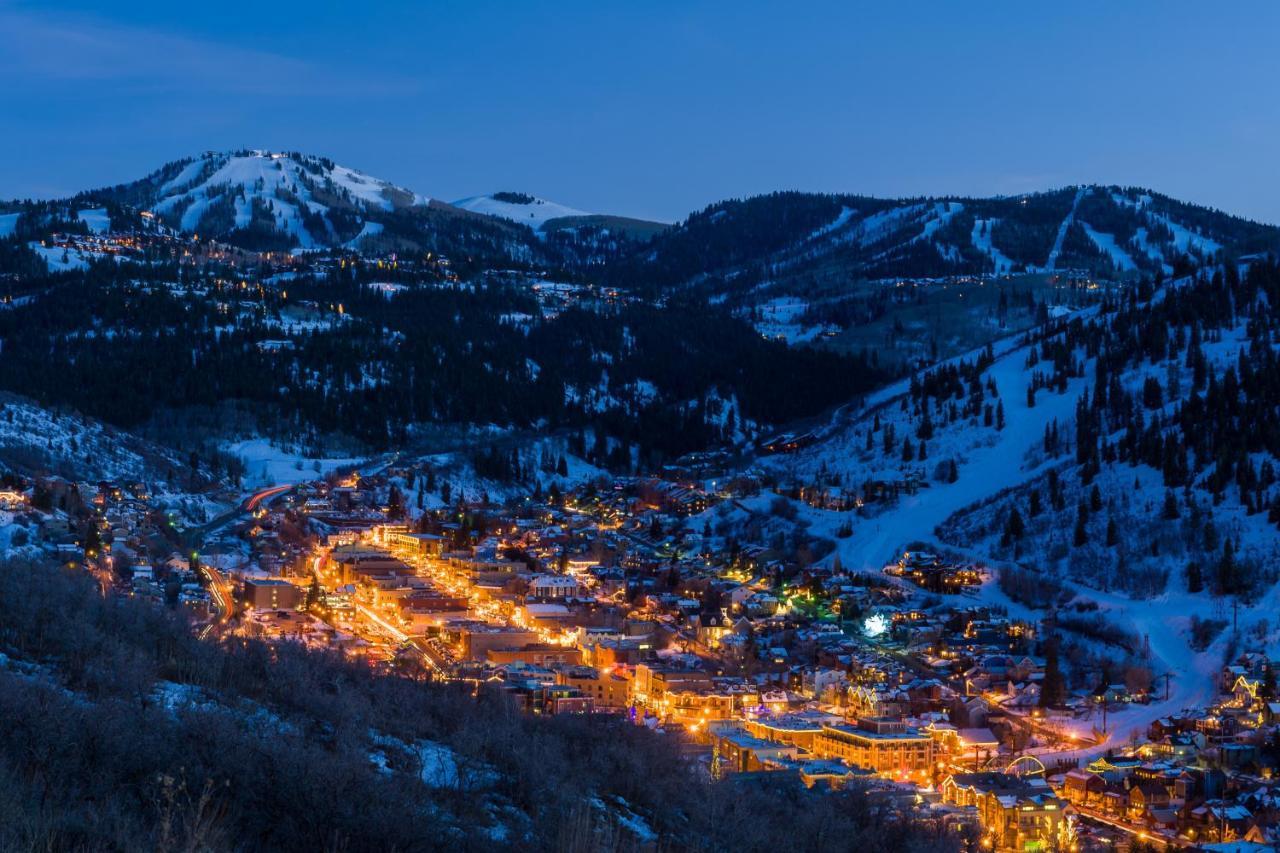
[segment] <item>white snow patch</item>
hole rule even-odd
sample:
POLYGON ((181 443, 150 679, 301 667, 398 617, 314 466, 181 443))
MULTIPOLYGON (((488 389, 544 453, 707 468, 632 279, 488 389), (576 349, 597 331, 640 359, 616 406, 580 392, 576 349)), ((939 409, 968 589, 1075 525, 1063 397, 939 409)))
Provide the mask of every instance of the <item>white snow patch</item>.
POLYGON ((107 233, 110 229, 110 217, 105 208, 96 208, 78 211, 78 218, 81 222, 85 223, 91 232, 98 234, 107 233))
POLYGON ((539 198, 525 204, 496 200, 491 194, 466 198, 453 202, 453 206, 472 212, 504 219, 527 225, 537 231, 548 221, 556 218, 586 216, 593 214, 554 202, 539 198))
POLYGON ((366 221, 363 225, 361 231, 344 245, 350 248, 358 248, 360 243, 364 238, 376 236, 383 232, 384 226, 380 223, 366 221))
POLYGON ((1193 251, 1202 255, 1210 255, 1216 253, 1222 248, 1221 244, 1176 222, 1166 215, 1150 213, 1149 216, 1151 220, 1162 224, 1172 232, 1174 246, 1179 253, 1187 253, 1193 251))
POLYGON ((91 253, 84 253, 75 249, 65 249, 61 247, 44 246, 39 243, 34 242, 27 245, 44 260, 49 271, 53 273, 88 269, 90 258, 98 256, 91 253))
POLYGON ((1057 260, 1060 255, 1065 238, 1080 202, 1088 192, 1088 187, 1081 186, 1078 190, 1068 213, 1062 222, 1057 233, 1054 244, 1049 254, 1044 268, 1044 272, 1052 272, 1055 268, 1057 260))
MULTIPOLYGON (((833 221, 817 229, 809 235, 808 240, 812 241, 845 227, 856 213, 855 209, 847 207, 842 207, 841 211, 833 221)), ((711 217, 714 221, 724 211, 719 211, 716 216, 711 217)))
POLYGON ((319 478, 337 468, 359 464, 362 460, 354 458, 313 457, 276 447, 268 439, 256 438, 236 442, 224 446, 224 450, 242 459, 246 466, 247 474, 244 481, 247 488, 296 483, 319 478))
POLYGON ((995 219, 976 219, 971 236, 972 245, 992 260, 995 274, 999 275, 1011 273, 1015 263, 992 243, 992 229, 999 220, 995 219))
POLYGON ((1114 236, 1104 232, 1098 232, 1085 222, 1081 221, 1082 226, 1088 236, 1098 249, 1108 255, 1117 270, 1123 272, 1133 271, 1137 268, 1132 258, 1118 245, 1114 236))

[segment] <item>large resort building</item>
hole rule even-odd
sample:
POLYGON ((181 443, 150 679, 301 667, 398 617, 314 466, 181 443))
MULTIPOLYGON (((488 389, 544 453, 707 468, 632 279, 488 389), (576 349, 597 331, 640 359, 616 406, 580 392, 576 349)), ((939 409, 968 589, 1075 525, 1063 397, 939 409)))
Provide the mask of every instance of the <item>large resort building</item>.
POLYGON ((841 759, 850 764, 886 775, 905 776, 931 770, 934 759, 934 742, 932 738, 916 729, 908 727, 903 721, 884 717, 866 717, 858 720, 856 727, 844 724, 823 725, 821 733, 813 738, 813 752, 820 757, 841 759))

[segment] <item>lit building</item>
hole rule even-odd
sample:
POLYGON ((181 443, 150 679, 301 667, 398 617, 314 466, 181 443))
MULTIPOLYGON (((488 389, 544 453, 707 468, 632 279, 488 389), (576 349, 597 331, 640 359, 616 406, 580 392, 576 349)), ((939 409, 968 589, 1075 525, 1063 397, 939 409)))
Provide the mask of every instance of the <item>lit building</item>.
POLYGON ((303 589, 286 580, 278 578, 253 578, 245 581, 243 596, 246 606, 258 610, 292 610, 301 607, 305 594, 303 589))
POLYGON ((904 776, 914 773, 931 771, 934 759, 934 741, 930 736, 908 726, 902 721, 884 717, 868 717, 859 719, 856 727, 845 724, 824 725, 821 733, 813 738, 813 752, 821 757, 841 759, 851 764, 888 775, 904 776))
POLYGON ((1038 777, 1025 777, 999 772, 978 772, 951 775, 941 785, 942 802, 975 809, 992 847, 996 850, 1016 850, 1067 849, 1072 839, 1073 829, 1067 818, 1067 802, 1055 796, 1045 780, 1038 777))

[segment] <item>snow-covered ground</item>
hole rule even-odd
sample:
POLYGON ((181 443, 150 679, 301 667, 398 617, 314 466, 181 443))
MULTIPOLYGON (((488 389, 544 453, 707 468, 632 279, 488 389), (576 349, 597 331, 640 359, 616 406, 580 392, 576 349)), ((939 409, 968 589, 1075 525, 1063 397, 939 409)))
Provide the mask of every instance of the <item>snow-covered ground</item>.
POLYGON ((1131 257, 1118 245, 1114 236, 1110 234, 1096 231, 1088 224, 1082 221, 1081 224, 1090 239, 1098 249, 1108 255, 1116 269, 1121 272, 1128 272, 1136 269, 1136 265, 1131 257))
MULTIPOLYGON (((1086 380, 1071 380, 1066 394, 1041 393, 1034 408, 1026 407, 1027 374, 1024 349, 1014 349, 999 357, 987 373, 995 383, 1004 406, 1006 424, 1003 430, 958 424, 955 429, 939 430, 928 444, 927 469, 944 459, 956 458, 959 476, 956 483, 935 482, 913 495, 902 495, 897 504, 871 518, 855 519, 853 537, 837 540, 838 555, 846 568, 879 570, 907 542, 932 539, 934 528, 956 512, 1007 487, 1035 476, 1048 462, 1028 467, 1026 458, 1043 440, 1044 427, 1056 418, 1061 424, 1069 421, 1086 380)), ((836 446, 796 455, 803 470, 826 461, 829 470, 843 460, 850 465, 851 484, 875 477, 888 479, 903 467, 892 458, 886 459, 873 452, 871 464, 852 468, 866 440, 861 437, 869 422, 865 415, 859 425, 834 439, 836 446)), ((838 527, 850 519, 849 514, 827 512, 803 506, 801 510, 813 523, 813 532, 834 537, 838 527)), ((898 408, 891 403, 881 410, 882 423, 902 421, 896 432, 900 438, 915 436, 898 408)), ((777 464, 791 467, 790 459, 782 459, 777 464)))
MULTIPOLYGON (((451 504, 463 496, 470 501, 486 496, 493 502, 517 500, 528 495, 533 489, 532 485, 499 482, 478 475, 469 458, 469 453, 451 452, 427 455, 416 460, 432 470, 437 490, 429 492, 425 490, 425 477, 418 477, 413 490, 405 488, 407 502, 416 509, 417 491, 422 491, 423 509, 439 509, 445 505, 440 490, 443 485, 448 484, 451 504)), ((563 443, 550 438, 531 442, 520 449, 527 460, 537 460, 546 451, 554 460, 563 455, 566 465, 565 475, 538 470, 535 477, 544 491, 554 486, 563 492, 589 481, 610 479, 609 473, 564 450, 563 443)))
POLYGON ((1173 233, 1173 245, 1178 253, 1194 252, 1206 257, 1220 251, 1222 247, 1220 243, 1178 223, 1165 214, 1148 213, 1148 217, 1153 221, 1158 222, 1168 228, 1173 233))
POLYGON ((781 339, 792 345, 811 342, 825 332, 825 327, 818 325, 805 325, 799 322, 808 305, 805 300, 795 297, 777 297, 757 306, 759 319, 754 322, 754 326, 762 336, 772 339, 781 339))
POLYGON ((110 229, 110 217, 105 208, 95 208, 91 209, 80 210, 77 215, 79 220, 84 223, 93 233, 99 234, 108 232, 110 229))
POLYGON ((992 238, 992 229, 998 220, 994 219, 976 219, 971 236, 971 241, 974 247, 991 259, 994 267, 994 272, 998 275, 1010 273, 1014 267, 1014 262, 993 245, 992 238))
POLYGON ((1153 260, 1161 264, 1162 271, 1167 275, 1173 273, 1173 267, 1166 262, 1162 251, 1159 246, 1150 241, 1148 228, 1138 227, 1132 240, 1133 246, 1153 260))
POLYGON ((499 200, 490 195, 480 195, 466 198, 453 202, 453 206, 475 213, 501 218, 527 225, 535 230, 539 230, 547 221, 558 218, 587 216, 592 214, 565 205, 535 197, 530 203, 519 203, 499 200))
POLYGON ((842 207, 841 211, 833 221, 817 229, 809 236, 808 240, 816 240, 845 227, 857 213, 855 209, 847 207, 842 207))
POLYGON ((78 250, 43 245, 34 242, 28 244, 31 249, 44 260, 49 271, 53 273, 75 270, 84 270, 88 268, 90 259, 98 256, 88 253, 83 253, 78 250))
POLYGON ((0 238, 10 237, 15 231, 18 219, 22 215, 19 213, 6 213, 0 215, 0 238))
POLYGON ((348 248, 359 248, 361 241, 368 237, 373 237, 383 233, 384 227, 381 223, 371 222, 365 222, 362 226, 361 231, 344 245, 348 248))
POLYGON ((98 480, 152 482, 168 469, 183 471, 185 466, 175 455, 130 434, 73 414, 60 414, 20 398, 7 396, 0 400, 0 455, 10 466, 36 473, 43 470, 82 481, 98 480))
POLYGON ((348 457, 327 457, 313 458, 299 452, 283 449, 274 445, 268 439, 256 438, 243 440, 226 445, 222 449, 244 460, 247 472, 243 483, 247 488, 296 483, 319 478, 338 468, 359 464, 363 459, 348 457))

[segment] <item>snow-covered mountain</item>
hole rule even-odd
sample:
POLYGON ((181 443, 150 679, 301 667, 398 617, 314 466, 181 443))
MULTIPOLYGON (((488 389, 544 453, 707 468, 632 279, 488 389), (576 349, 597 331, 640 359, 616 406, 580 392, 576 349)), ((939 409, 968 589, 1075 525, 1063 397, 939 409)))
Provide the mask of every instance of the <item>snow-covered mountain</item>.
POLYGON ((488 195, 473 196, 453 202, 453 206, 473 212, 496 217, 527 225, 536 231, 541 230, 547 222, 554 219, 584 217, 593 214, 551 201, 516 192, 496 192, 488 195))
POLYGON ((618 283, 637 281, 670 286, 705 283, 711 295, 735 295, 767 286, 775 291, 853 279, 936 278, 979 275, 1051 275, 1074 272, 1111 281, 1172 272, 1215 259, 1218 255, 1243 256, 1280 249, 1280 230, 1138 188, 1090 185, 1011 197, 983 198, 949 197, 883 199, 864 196, 787 192, 720 202, 690 216, 615 267, 618 283))
POLYGON ((285 234, 305 249, 358 239, 348 236, 354 226, 361 237, 380 230, 377 215, 431 203, 429 198, 325 159, 301 154, 257 150, 232 153, 208 153, 189 161, 169 164, 140 183, 152 210, 170 225, 192 233, 264 228, 285 234))

